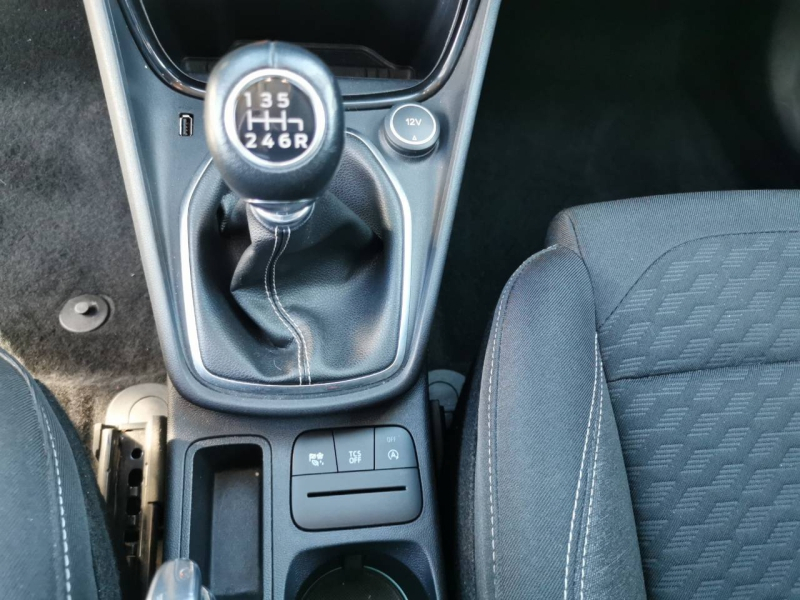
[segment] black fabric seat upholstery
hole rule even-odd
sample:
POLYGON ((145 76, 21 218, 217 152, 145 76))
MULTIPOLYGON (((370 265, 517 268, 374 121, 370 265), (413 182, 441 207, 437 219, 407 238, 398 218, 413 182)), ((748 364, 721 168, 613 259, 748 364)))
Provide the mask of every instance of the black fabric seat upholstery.
POLYGON ((800 192, 735 192, 656 197, 577 207, 561 213, 550 227, 548 248, 528 260, 509 281, 497 306, 485 353, 464 417, 459 482, 459 579, 463 598, 550 598, 800 598, 800 192))
POLYGON ((0 349, 0 404, 2 411, 0 422, 0 571, 0 597, 7 599, 61 599, 72 600, 111 599, 120 597, 119 578, 92 469, 74 430, 64 414, 16 360, 0 349))

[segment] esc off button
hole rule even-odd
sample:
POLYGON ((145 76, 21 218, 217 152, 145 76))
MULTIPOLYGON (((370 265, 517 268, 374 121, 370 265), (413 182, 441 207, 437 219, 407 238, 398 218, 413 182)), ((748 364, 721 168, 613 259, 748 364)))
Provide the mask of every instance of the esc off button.
POLYGON ((402 153, 420 155, 429 152, 437 143, 440 131, 438 122, 433 113, 419 103, 407 103, 396 106, 391 109, 384 122, 384 129, 387 139, 394 148, 402 153))
POLYGON ((412 468, 417 466, 414 444, 408 431, 400 427, 376 427, 375 432, 375 469, 381 469, 412 468))

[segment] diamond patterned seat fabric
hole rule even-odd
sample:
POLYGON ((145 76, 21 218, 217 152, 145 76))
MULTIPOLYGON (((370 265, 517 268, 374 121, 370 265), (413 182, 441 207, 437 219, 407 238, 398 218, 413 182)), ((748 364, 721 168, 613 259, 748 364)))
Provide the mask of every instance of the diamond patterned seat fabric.
POLYGON ((558 217, 551 228, 551 241, 572 248, 586 262, 595 294, 598 339, 628 478, 648 598, 800 598, 800 221, 800 195, 794 192, 735 192, 641 199, 572 209, 558 217))

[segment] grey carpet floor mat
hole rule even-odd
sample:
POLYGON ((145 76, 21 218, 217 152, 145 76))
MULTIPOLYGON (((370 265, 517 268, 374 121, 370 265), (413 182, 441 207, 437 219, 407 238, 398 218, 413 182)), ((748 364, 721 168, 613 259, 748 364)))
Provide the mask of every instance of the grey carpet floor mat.
POLYGON ((0 345, 10 350, 60 400, 85 443, 90 438, 92 423, 103 414, 106 405, 116 392, 135 383, 165 380, 165 374, 102 88, 81 0, 0 0, 0 345), (111 318, 99 331, 72 335, 59 326, 58 313, 68 298, 85 293, 102 294, 114 302, 111 318))

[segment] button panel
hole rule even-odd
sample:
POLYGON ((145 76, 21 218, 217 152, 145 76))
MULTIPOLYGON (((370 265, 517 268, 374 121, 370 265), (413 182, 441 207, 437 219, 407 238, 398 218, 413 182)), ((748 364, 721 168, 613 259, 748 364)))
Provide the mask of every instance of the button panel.
POLYGON ((292 462, 291 508, 293 521, 302 530, 317 531, 398 524, 414 521, 422 512, 422 489, 414 443, 409 431, 397 425, 309 432, 300 435, 295 441, 292 462))
POLYGON ((375 428, 357 428, 306 432, 300 435, 295 442, 292 464, 292 476, 321 473, 326 473, 413 468, 418 466, 414 442, 410 434, 406 429, 396 426, 384 426, 375 428))

